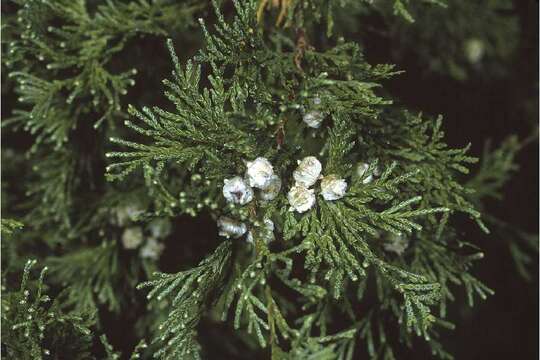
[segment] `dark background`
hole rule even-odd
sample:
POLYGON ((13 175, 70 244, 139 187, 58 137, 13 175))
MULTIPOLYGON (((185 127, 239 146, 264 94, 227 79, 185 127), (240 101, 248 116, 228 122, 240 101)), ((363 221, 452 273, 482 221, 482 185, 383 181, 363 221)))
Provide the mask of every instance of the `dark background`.
MULTIPOLYGON (((433 115, 443 114, 446 139, 451 146, 464 146, 471 141, 473 155, 480 156, 483 144, 488 138, 497 144, 510 134, 516 134, 522 139, 530 135, 538 123, 538 1, 513 1, 519 17, 520 35, 517 53, 511 58, 511 76, 500 78, 487 78, 473 75, 467 81, 461 82, 436 73, 426 73, 413 56, 397 58, 392 62, 405 72, 385 84, 386 88, 407 107, 424 111, 433 115)), ((538 326, 539 313, 538 282, 538 257, 531 266, 533 273, 532 281, 528 282, 517 276, 506 244, 507 240, 496 234, 486 235, 470 222, 464 221, 461 227, 464 236, 472 240, 484 250, 486 257, 476 265, 476 275, 495 291, 495 295, 478 304, 472 309, 465 305, 464 294, 449 310, 449 316, 455 320, 456 330, 445 334, 445 342, 456 359, 539 359, 538 346, 539 337, 538 326)), ((523 148, 517 158, 519 170, 503 188, 504 200, 488 202, 487 208, 491 214, 527 232, 537 233, 539 225, 539 173, 538 140, 523 148)), ((366 54, 371 63, 387 62, 392 55, 393 44, 383 37, 366 44, 366 54)), ((408 358, 417 359, 427 355, 420 355, 409 352, 408 358)))
MULTIPOLYGON (((521 33, 518 52, 512 60, 512 75, 502 79, 472 78, 462 83, 436 74, 427 74, 419 67, 413 57, 396 64, 406 72, 384 85, 408 107, 420 109, 431 114, 443 114, 445 131, 450 145, 461 146, 472 143, 472 153, 477 156, 481 155, 482 145, 490 137, 495 145, 511 133, 518 134, 521 139, 528 137, 538 122, 538 3, 534 1, 513 1, 519 13, 521 33), (532 99, 532 107, 522 106, 524 99, 532 99)), ((534 274, 532 281, 528 282, 517 276, 505 240, 496 234, 486 235, 469 222, 464 222, 462 228, 466 237, 472 239, 485 251, 486 257, 476 266, 476 274, 496 292, 484 302, 477 303, 473 309, 455 304, 448 314, 455 319, 456 331, 445 336, 450 352, 454 354, 456 359, 538 359, 538 318, 538 257, 531 267, 534 274)), ((491 214, 525 231, 538 233, 539 212, 538 205, 539 193, 538 142, 535 141, 524 148, 517 157, 519 171, 504 187, 504 200, 489 202, 487 208, 491 214)), ((392 46, 377 45, 367 48, 367 57, 374 62, 382 62, 389 58, 385 50, 392 46)), ((418 359, 417 355, 411 354, 411 359, 418 359)), ((459 303, 464 304, 463 297, 459 303)))

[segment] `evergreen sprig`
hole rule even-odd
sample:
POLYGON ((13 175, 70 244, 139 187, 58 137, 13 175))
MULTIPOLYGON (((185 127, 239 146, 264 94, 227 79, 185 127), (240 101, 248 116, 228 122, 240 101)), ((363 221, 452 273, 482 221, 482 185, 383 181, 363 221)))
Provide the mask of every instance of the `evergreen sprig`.
POLYGON ((65 356, 75 359, 87 359, 90 355, 90 348, 92 344, 91 327, 95 322, 94 316, 91 312, 73 313, 65 313, 60 308, 60 303, 52 300, 45 292, 44 278, 48 268, 43 268, 37 280, 31 280, 31 269, 36 264, 37 260, 29 260, 24 267, 20 288, 12 291, 3 291, 2 300, 2 343, 5 348, 3 356, 20 359, 40 359, 52 357, 61 357, 65 356))
POLYGON ((34 146, 43 141, 53 143, 58 149, 67 141, 70 131, 78 126, 77 122, 94 113, 94 126, 98 127, 106 119, 112 122, 113 117, 121 115, 121 98, 127 94, 127 88, 135 84, 133 77, 138 70, 111 71, 109 63, 124 49, 131 38, 140 34, 166 35, 171 27, 188 27, 192 22, 192 14, 201 7, 195 3, 187 4, 159 4, 142 0, 125 4, 109 2, 98 6, 97 11, 91 11, 85 1, 32 1, 13 1, 21 6, 14 21, 7 23, 19 37, 11 40, 7 65, 13 66, 32 58, 31 66, 9 74, 16 79, 20 103, 31 110, 19 110, 6 125, 12 122, 28 130, 39 134, 34 146), (69 76, 55 76, 68 73, 69 76), (75 100, 79 106, 73 107, 75 100))
POLYGON ((6 51, 2 64, 11 72, 4 88, 18 99, 10 118, 1 124, 6 131, 23 130, 32 137, 26 159, 3 153, 13 169, 6 192, 21 202, 9 207, 8 218, 21 219, 25 227, 14 220, 2 220, 2 250, 9 251, 9 261, 2 264, 2 333, 9 356, 26 360, 45 357, 92 358, 97 344, 109 360, 123 357, 104 335, 93 339, 89 328, 104 329, 93 314, 122 317, 127 305, 147 305, 131 336, 154 339, 147 352, 144 339, 135 347, 131 359, 152 355, 161 359, 205 358, 208 339, 200 338, 199 327, 221 321, 233 325, 225 330, 254 352, 266 347, 274 359, 351 359, 364 351, 370 359, 398 359, 397 343, 410 347, 419 336, 437 357, 451 359, 441 342, 441 331, 455 326, 446 320, 448 304, 463 290, 470 306, 494 292, 474 274, 473 265, 484 253, 460 232, 453 220, 458 212, 469 216, 487 233, 487 227, 508 240, 509 249, 524 277, 538 247, 538 237, 517 230, 491 215, 483 200, 502 197, 502 186, 516 170, 515 155, 525 145, 512 136, 495 150, 487 146, 477 170, 471 171, 478 159, 470 154, 470 145, 457 149, 446 144, 442 119, 413 113, 397 104, 382 85, 401 72, 390 64, 371 65, 363 55, 364 46, 339 37, 353 16, 378 11, 386 21, 392 12, 402 18, 387 21, 390 32, 416 20, 423 22, 423 1, 444 6, 439 0, 414 1, 410 0, 360 1, 307 0, 297 1, 234 0, 231 7, 216 1, 28 1, 12 0, 15 11, 5 17, 6 51), (182 231, 175 223, 179 215, 204 213, 220 223, 224 216, 243 224, 246 233, 234 239, 219 238, 211 255, 181 251, 181 271, 169 273, 159 271, 161 251, 182 231), (223 190, 224 180, 245 174, 250 160, 267 158, 282 187, 272 200, 262 199, 263 190, 247 182, 254 192, 253 200, 242 206, 227 201, 223 190), (309 188, 315 194, 315 203, 305 212, 296 211, 287 193, 294 185, 298 161, 312 155, 322 163, 322 173, 309 188), (152 82, 165 66, 161 56, 141 56, 150 42, 159 45, 164 38, 172 60, 172 75, 164 81, 164 101, 153 95, 152 82), (22 265, 30 254, 41 256, 52 273, 45 284, 45 268, 36 282, 31 280, 32 261, 22 265), (347 187, 336 200, 324 195, 322 179, 337 178, 347 187), (179 45, 202 40, 202 48, 194 56, 190 45, 177 54, 172 41, 179 45), (146 304, 133 293, 134 288, 149 290, 146 304), (10 287, 13 276, 22 271, 21 289, 10 287), (200 15, 201 34, 190 33, 200 15), (167 222, 168 230, 156 228, 155 219, 167 222), (52 304, 45 292, 49 286, 56 299, 52 304), (216 16, 206 16, 205 8, 212 7, 216 16))
POLYGON ((117 248, 115 244, 104 242, 102 245, 95 248, 92 247, 70 253, 61 257, 53 257, 49 258, 48 263, 51 270, 53 280, 60 283, 65 279, 73 279, 70 288, 66 289, 62 295, 66 297, 63 300, 63 305, 68 308, 74 308, 81 311, 91 309, 97 309, 99 304, 106 304, 111 311, 120 311, 119 297, 116 293, 120 290, 118 285, 122 283, 119 278, 119 274, 117 248))
MULTIPOLYGON (((278 213, 283 242, 294 240, 297 245, 283 252, 274 253, 262 242, 256 241, 257 256, 235 272, 226 291, 224 307, 225 315, 235 302, 234 319, 235 328, 245 325, 249 333, 254 332, 261 346, 267 346, 267 335, 276 350, 279 338, 298 339, 300 333, 287 322, 280 308, 280 294, 266 284, 272 275, 304 296, 305 307, 311 308, 329 293, 336 300, 349 298, 348 289, 359 283, 363 289, 370 265, 381 289, 392 289, 399 295, 383 292, 393 300, 379 299, 398 322, 404 324, 405 329, 422 336, 437 349, 436 341, 431 342, 432 324, 440 321, 431 314, 430 307, 451 296, 445 280, 428 268, 394 262, 385 253, 380 240, 389 234, 412 237, 427 230, 441 233, 450 213, 457 210, 469 213, 480 225, 479 213, 466 198, 472 192, 457 181, 457 174, 468 174, 467 165, 478 160, 467 155, 468 148, 451 150, 444 142, 440 118, 433 122, 403 111, 387 110, 387 122, 381 121, 390 102, 376 95, 378 84, 372 81, 393 75, 391 67, 366 67, 358 47, 343 43, 326 52, 319 52, 309 47, 302 48, 282 40, 268 41, 254 22, 255 2, 235 3, 237 17, 228 25, 215 4, 218 21, 215 36, 203 25, 207 46, 195 59, 182 68, 169 40, 168 46, 174 63, 173 81, 165 80, 166 96, 175 106, 175 113, 158 108, 130 111, 143 123, 144 127, 127 122, 127 126, 150 140, 148 144, 118 139, 114 142, 132 149, 128 152, 111 152, 108 157, 121 159, 109 165, 109 180, 123 179, 137 168, 142 168, 145 176, 162 189, 167 199, 176 205, 177 199, 162 175, 166 170, 180 167, 195 168, 213 184, 241 168, 244 160, 257 156, 257 148, 264 144, 283 149, 289 158, 299 153, 294 145, 303 143, 304 139, 297 135, 307 131, 290 119, 298 119, 298 110, 307 107, 315 99, 331 120, 326 139, 319 147, 326 171, 352 179, 345 198, 334 203, 319 199, 314 209, 302 216, 290 212, 283 195, 269 204, 260 204, 267 217, 275 218, 278 213), (392 145, 375 154, 382 161, 394 160, 383 170, 375 159, 361 175, 356 175, 349 163, 358 159, 357 152, 368 144, 381 149, 377 142, 382 133, 392 145), (267 136, 271 122, 250 125, 244 119, 272 115, 283 118, 277 129, 285 136, 275 144, 267 136), (303 264, 314 287, 307 287, 292 277, 292 251, 306 255, 303 264), (209 88, 200 88, 201 63, 210 65, 209 88), (284 95, 296 91, 303 95, 298 99, 285 100, 284 95), (356 139, 366 126, 373 127, 364 138, 356 139), (284 99, 283 105, 276 107, 271 101, 276 98, 284 99), (261 72, 254 71, 269 60, 268 68, 261 72), (436 213, 443 213, 442 225, 438 224, 436 213), (238 40, 248 38, 248 44, 238 40)), ((157 291, 169 291, 185 282, 187 287, 178 293, 183 302, 172 311, 179 311, 188 305, 200 308, 198 300, 184 295, 193 280, 185 280, 190 272, 163 276, 153 284, 157 291)), ((483 297, 491 291, 469 274, 463 274, 457 283, 465 286, 470 298, 475 290, 483 297)), ((248 211, 229 207, 221 212, 246 220, 255 227, 260 218, 255 207, 248 211)), ((173 346, 193 340, 194 334, 181 332, 161 354, 173 353, 184 347, 173 346)), ((290 159, 280 158, 274 149, 264 154, 275 157, 277 167, 284 176, 292 172, 290 159)), ((381 339, 381 351, 391 357, 392 349, 381 339)), ((363 291, 358 290, 357 301, 363 301, 363 291)), ((175 314, 172 325, 179 326, 175 314)))
POLYGON ((166 299, 170 309, 166 319, 159 327, 161 334, 153 341, 159 341, 162 345, 161 349, 153 355, 157 358, 168 359, 187 358, 200 359, 200 347, 196 339, 196 328, 208 302, 212 302, 211 295, 215 295, 216 291, 226 274, 230 265, 231 245, 228 241, 221 244, 212 255, 201 261, 197 267, 176 274, 154 273, 155 279, 138 285, 139 289, 151 287, 151 291, 147 295, 148 299, 155 299, 159 302, 166 299))

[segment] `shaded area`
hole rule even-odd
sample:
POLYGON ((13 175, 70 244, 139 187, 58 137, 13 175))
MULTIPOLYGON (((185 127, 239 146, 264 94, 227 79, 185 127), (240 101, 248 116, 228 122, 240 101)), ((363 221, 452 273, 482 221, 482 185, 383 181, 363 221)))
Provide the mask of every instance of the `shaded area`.
MULTIPOLYGON (((385 83, 385 88, 405 106, 412 109, 420 109, 431 115, 443 114, 447 142, 453 146, 462 146, 472 142, 472 155, 481 156, 483 143, 490 138, 494 146, 511 134, 517 134, 521 140, 538 130, 538 3, 534 1, 513 1, 520 18, 521 36, 519 40, 519 50, 512 60, 510 77, 487 79, 474 75, 465 82, 459 82, 451 78, 431 73, 426 75, 425 69, 419 67, 414 57, 392 60, 391 51, 393 45, 386 38, 374 36, 366 45, 366 54, 371 63, 392 62, 406 72, 385 83)), ((446 332, 445 341, 456 359, 506 359, 510 357, 522 359, 538 359, 538 305, 538 258, 530 265, 534 276, 529 283, 517 275, 507 244, 508 240, 496 234, 485 235, 471 221, 463 221, 461 235, 482 248, 487 256, 479 262, 475 270, 476 275, 495 291, 495 295, 471 309, 466 304, 465 294, 461 291, 455 293, 459 300, 449 308, 449 318, 454 320, 457 326, 455 332, 446 332)), ((538 140, 523 149, 518 155, 519 170, 503 188, 504 201, 489 201, 487 208, 491 214, 524 231, 537 233, 539 224, 538 193, 538 140)), ((411 359, 418 358, 411 354, 411 359)))

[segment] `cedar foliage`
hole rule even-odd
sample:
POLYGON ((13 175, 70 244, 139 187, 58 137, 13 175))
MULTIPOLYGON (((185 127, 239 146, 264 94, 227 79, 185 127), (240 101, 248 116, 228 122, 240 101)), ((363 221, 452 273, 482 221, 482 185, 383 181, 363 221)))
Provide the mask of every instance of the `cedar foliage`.
MULTIPOLYGON (((6 358, 119 358, 123 355, 109 343, 104 317, 138 311, 131 334, 139 339, 130 358, 199 359, 209 354, 198 335, 201 327, 219 323, 227 324, 221 334, 232 359, 242 351, 278 359, 397 359, 403 346, 412 347, 420 338, 437 358, 453 358, 443 347, 446 330, 454 327, 447 310, 448 303, 465 296, 470 306, 494 292, 474 274, 474 263, 485 256, 472 239, 463 239, 456 218, 466 216, 483 231, 509 232, 508 246, 519 271, 526 279, 538 237, 516 229, 489 214, 484 200, 502 198, 502 187, 516 171, 515 156, 533 137, 521 141, 513 135, 493 150, 488 144, 480 159, 470 154, 470 145, 457 149, 445 143, 443 117, 431 117, 397 104, 382 85, 401 74, 393 64, 369 64, 359 44, 343 38, 352 19, 375 14, 386 20, 393 36, 415 38, 423 26, 430 26, 422 11, 476 13, 468 2, 395 0, 354 2, 323 0, 281 1, 236 0, 231 2, 170 1, 12 0, 3 14, 3 93, 17 98, 17 105, 2 123, 4 133, 28 132, 31 143, 25 154, 4 150, 3 211, 10 219, 2 220, 2 342, 6 358), (234 218, 248 226, 253 242, 216 236, 212 251, 202 254, 198 248, 182 250, 175 272, 164 271, 159 261, 167 239, 181 242, 192 236, 174 223, 182 215, 234 218), (349 184, 344 198, 326 202, 318 192, 315 206, 305 214, 290 211, 286 193, 291 188, 297 161, 312 154, 323 163, 323 175, 336 174, 349 184), (246 172, 245 162, 259 157, 269 158, 283 185, 278 196, 270 201, 255 200, 244 206, 227 204, 221 190, 224 180, 246 172), (315 111, 325 118, 319 128, 310 128, 301 120, 306 113, 315 111), (276 225, 269 243, 263 223, 269 219, 276 225), (162 84, 163 96, 154 76, 169 72, 162 84), (32 270, 37 261, 42 269, 37 279, 32 270)), ((466 80, 467 60, 460 54, 439 62, 432 69, 466 80)), ((498 1, 486 6, 486 24, 495 20, 498 1)), ((456 34, 456 44, 470 33, 456 34)), ((453 26, 447 18, 441 28, 453 26)))

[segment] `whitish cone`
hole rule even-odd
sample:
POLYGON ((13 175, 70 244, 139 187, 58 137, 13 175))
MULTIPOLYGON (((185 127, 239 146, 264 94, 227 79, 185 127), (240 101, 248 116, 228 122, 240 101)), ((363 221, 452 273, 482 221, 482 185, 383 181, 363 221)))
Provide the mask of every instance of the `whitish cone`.
POLYGON ((292 187, 288 194, 289 203, 291 207, 291 211, 296 211, 302 213, 312 208, 315 203, 315 199, 314 190, 307 188, 301 185, 297 185, 292 187))
POLYGON ((316 157, 312 156, 308 156, 301 161, 299 161, 297 169, 294 171, 293 176, 297 184, 297 185, 301 185, 307 188, 311 186, 316 182, 319 177, 322 170, 322 165, 316 157))
POLYGON ((147 241, 144 246, 140 249, 140 256, 143 258, 147 258, 155 260, 159 259, 160 256, 163 251, 165 246, 161 243, 156 240, 156 239, 152 237, 147 240, 147 241))
POLYGON ((322 112, 315 110, 306 113, 303 117, 303 121, 308 127, 315 128, 319 128, 324 118, 324 114, 322 112))
POLYGON ((330 201, 336 200, 341 198, 345 195, 347 188, 347 184, 345 180, 341 178, 339 178, 335 175, 328 175, 323 178, 321 182, 321 193, 324 199, 330 201))
POLYGON ((271 179, 274 174, 272 165, 266 158, 260 157, 252 161, 247 163, 246 178, 250 186, 261 189, 266 189, 270 185, 271 179))
POLYGON ((237 176, 230 179, 224 179, 223 194, 227 202, 237 204, 244 205, 250 202, 253 198, 253 191, 248 185, 242 178, 237 176))
POLYGON ((130 227, 124 230, 121 240, 123 245, 125 249, 134 249, 136 248, 142 243, 143 239, 143 233, 141 227, 137 226, 133 227, 130 227))
POLYGON ((273 175, 270 180, 268 187, 260 192, 260 196, 262 200, 268 201, 272 200, 279 194, 281 187, 282 183, 280 179, 277 175, 273 175))
POLYGON ((246 233, 247 229, 246 225, 240 222, 227 217, 220 217, 218 220, 219 236, 238 238, 242 236, 242 235, 246 233))

